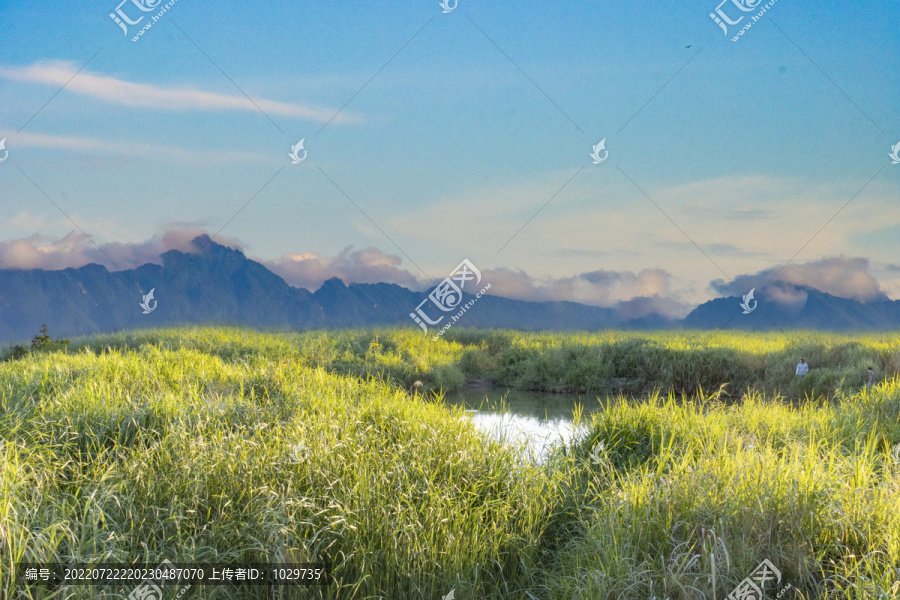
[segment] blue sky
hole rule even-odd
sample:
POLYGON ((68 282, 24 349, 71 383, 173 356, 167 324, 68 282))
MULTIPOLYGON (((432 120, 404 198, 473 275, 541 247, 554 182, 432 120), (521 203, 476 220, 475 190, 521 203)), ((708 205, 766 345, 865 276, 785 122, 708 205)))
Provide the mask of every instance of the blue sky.
MULTIPOLYGON (((237 3, 179 0, 135 43, 130 39, 150 17, 128 0, 121 9, 132 18, 148 16, 126 36, 109 16, 119 2, 93 1, 55 5, 0 6, 5 41, 0 60, 0 131, 10 155, 0 166, 0 265, 8 268, 82 264, 95 242, 126 267, 169 231, 208 231, 271 266, 293 284, 314 288, 328 274, 359 281, 392 280, 412 286, 445 276, 465 257, 489 274, 499 294, 532 299, 570 299, 604 306, 639 296, 657 297, 672 307, 685 307, 718 294, 709 283, 772 272, 793 258, 793 281, 851 297, 900 296, 900 210, 900 169, 887 155, 900 140, 900 4, 778 1, 735 43, 709 17, 718 2, 690 1, 680 4, 569 2, 462 1, 445 15, 437 1, 346 3, 327 1, 237 3), (604 137, 610 158, 596 166, 587 154, 604 137), (303 137, 308 159, 293 166, 287 152, 303 137)), ((751 16, 727 2, 726 14, 751 16)))

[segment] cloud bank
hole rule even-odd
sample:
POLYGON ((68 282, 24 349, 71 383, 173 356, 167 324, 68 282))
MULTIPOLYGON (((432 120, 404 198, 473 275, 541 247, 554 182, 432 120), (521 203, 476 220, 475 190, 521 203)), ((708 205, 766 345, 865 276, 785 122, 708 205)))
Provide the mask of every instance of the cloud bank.
MULTIPOLYGON (((0 242, 0 269, 33 269, 56 270, 79 267, 93 263, 100 264, 112 271, 131 269, 150 263, 162 265, 161 254, 169 250, 196 252, 191 242, 196 236, 206 232, 201 229, 179 229, 165 232, 143 242, 131 243, 114 242, 95 245, 89 236, 76 232, 71 232, 62 238, 55 241, 39 234, 24 238, 0 242)), ((215 241, 240 250, 240 244, 236 239, 219 237, 215 241)))
MULTIPOLYGON (((661 269, 647 269, 636 273, 599 270, 568 277, 533 277, 523 271, 500 268, 483 270, 483 278, 492 284, 491 295, 536 302, 565 301, 617 309, 623 319, 639 318, 654 314, 675 318, 685 316, 693 307, 677 299, 672 275, 661 269)), ((115 242, 95 245, 88 236, 73 231, 60 239, 52 239, 38 234, 25 238, 0 242, 0 269, 38 269, 55 270, 80 267, 90 263, 100 264, 111 270, 133 269, 147 263, 162 264, 160 255, 169 250, 196 252, 191 242, 196 236, 207 233, 202 227, 178 227, 139 243, 115 242)), ((358 250, 348 246, 335 256, 325 256, 314 253, 289 253, 273 260, 254 258, 293 286, 315 291, 328 279, 336 277, 347 283, 392 283, 417 291, 427 291, 438 281, 426 281, 403 268, 402 259, 373 247, 358 250)), ((214 241, 236 249, 243 247, 237 239, 218 237, 214 241)))
POLYGON ((646 269, 638 272, 599 270, 561 278, 539 278, 531 276, 523 271, 501 268, 483 271, 484 279, 492 283, 491 292, 499 296, 515 299, 541 302, 548 301, 569 301, 594 306, 617 308, 622 318, 628 319, 644 317, 653 314, 659 314, 671 318, 679 318, 688 314, 693 307, 679 300, 674 289, 674 277, 663 269, 646 269))
POLYGON ((711 283, 711 288, 721 295, 738 296, 746 293, 752 288, 765 288, 776 302, 792 304, 806 300, 806 292, 801 288, 812 288, 836 296, 864 302, 889 299, 877 280, 869 273, 870 263, 867 258, 850 258, 841 256, 821 259, 802 264, 790 264, 779 271, 780 267, 775 267, 752 274, 738 275, 732 283, 717 279, 711 283))
POLYGON ((423 289, 428 286, 400 266, 402 260, 399 256, 389 255, 374 247, 354 251, 351 247, 347 247, 334 257, 325 257, 314 253, 286 254, 275 260, 259 260, 268 268, 283 278, 289 285, 315 290, 327 279, 338 277, 346 283, 393 283, 415 290, 423 289))
MULTIPOLYGON (((645 269, 637 272, 597 270, 566 277, 535 277, 521 270, 496 268, 482 270, 483 279, 492 285, 490 294, 513 299, 537 302, 564 301, 615 309, 623 320, 657 315, 676 320, 688 314, 694 305, 683 301, 676 277, 662 269, 645 269)), ((0 241, 0 269, 38 269, 55 270, 80 267, 90 263, 98 263, 112 270, 132 269, 148 263, 163 264, 160 255, 169 250, 196 252, 191 242, 196 236, 207 233, 203 227, 189 224, 175 224, 172 229, 141 242, 114 242, 95 245, 88 236, 73 231, 58 240, 37 234, 26 238, 0 241)), ((865 302, 889 299, 877 280, 869 273, 870 262, 863 258, 833 257, 785 267, 779 271, 778 267, 736 277, 733 282, 713 281, 710 287, 720 296, 740 296, 752 288, 765 289, 770 299, 783 304, 805 303, 808 287, 833 295, 865 302)), ((315 291, 328 279, 336 277, 347 283, 392 283, 417 291, 429 290, 438 281, 426 281, 405 269, 401 258, 372 247, 361 249, 346 247, 334 257, 312 253, 289 253, 273 260, 254 258, 293 286, 315 291)), ((240 250, 243 246, 237 239, 218 236, 216 242, 240 250)))

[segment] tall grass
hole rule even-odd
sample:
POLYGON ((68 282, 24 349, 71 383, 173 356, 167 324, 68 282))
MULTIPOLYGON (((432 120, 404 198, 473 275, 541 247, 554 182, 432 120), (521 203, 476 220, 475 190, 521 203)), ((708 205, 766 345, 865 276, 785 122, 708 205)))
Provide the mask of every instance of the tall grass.
MULTIPOLYGON (((17 562, 297 562, 330 559, 336 584, 302 594, 332 598, 442 598, 453 588, 457 598, 586 599, 723 598, 765 558, 781 570, 792 598, 900 599, 900 379, 886 379, 870 391, 847 379, 872 362, 882 376, 897 368, 898 344, 891 336, 858 338, 800 334, 788 339, 760 334, 628 334, 558 335, 450 330, 448 343, 435 343, 411 331, 358 331, 270 335, 241 329, 197 328, 148 331, 72 341, 69 352, 38 352, 0 364, 0 597, 94 598, 99 588, 70 587, 53 595, 12 587, 17 562), (521 450, 483 434, 459 411, 405 389, 418 378, 432 390, 450 389, 475 376, 542 390, 572 386, 594 389, 625 388, 633 381, 667 392, 632 402, 616 397, 541 464, 526 461, 521 450), (784 385, 797 399, 820 384, 793 388, 793 356, 802 352, 822 381, 845 372, 843 385, 829 385, 830 397, 788 403, 759 389, 784 385), (704 382, 723 383, 732 384, 712 395, 699 388, 704 382), (738 382, 750 382, 740 402, 738 382), (674 395, 679 380, 689 395, 674 395)), ((265 589, 194 588, 193 598, 267 598, 265 589)), ((130 589, 104 589, 108 597, 126 597, 130 589)))
MULTIPOLYGON (((277 343, 270 341, 275 356, 234 354, 232 361, 194 349, 142 344, 132 349, 40 354, 0 365, 0 588, 9 595, 16 562, 135 562, 287 562, 330 559, 337 582, 326 597, 367 598, 419 598, 441 589, 468 596, 507 597, 528 584, 536 571, 545 512, 544 482, 536 468, 520 465, 513 450, 479 433, 469 421, 439 405, 413 399, 380 381, 331 374, 279 356, 277 343)), ((72 588, 72 598, 92 597, 95 588, 72 588)))
POLYGON ((856 392, 864 386, 867 366, 873 366, 882 381, 900 374, 900 340, 896 335, 876 334, 861 336, 801 332, 777 333, 697 332, 610 332, 591 334, 538 334, 503 332, 456 332, 450 331, 449 342, 463 345, 462 366, 470 373, 474 364, 485 365, 481 373, 501 384, 523 389, 585 393, 642 395, 655 391, 695 394, 702 389, 715 389, 728 382, 728 392, 739 399, 744 393, 763 392, 770 395, 779 394, 794 398, 825 396, 833 397, 856 392), (805 378, 795 377, 795 368, 801 357, 812 366, 805 378))
POLYGON ((809 397, 840 397, 855 393, 864 387, 867 366, 873 366, 880 382, 900 375, 900 337, 893 334, 848 335, 808 332, 769 333, 677 331, 665 332, 535 333, 450 329, 438 343, 413 328, 269 334, 230 328, 196 328, 134 332, 71 342, 73 347, 135 349, 149 343, 164 348, 192 348, 230 360, 240 357, 251 360, 260 355, 359 377, 376 376, 406 390, 416 381, 422 381, 426 390, 454 391, 471 379, 487 379, 516 389, 601 395, 616 394, 642 396, 656 391, 692 394, 728 383, 727 394, 736 399, 755 392, 798 399, 809 397), (800 358, 805 358, 811 367, 808 376, 799 379, 794 373, 800 358))
POLYGON ((688 401, 656 397, 639 404, 620 403, 594 415, 589 435, 569 449, 568 465, 586 474, 585 491, 590 514, 582 520, 579 539, 558 555, 547 582, 548 598, 684 599, 724 598, 766 558, 781 571, 793 598, 900 599, 900 381, 895 380, 870 394, 865 392, 840 406, 808 403, 797 409, 753 396, 739 405, 726 406, 711 398, 688 401))

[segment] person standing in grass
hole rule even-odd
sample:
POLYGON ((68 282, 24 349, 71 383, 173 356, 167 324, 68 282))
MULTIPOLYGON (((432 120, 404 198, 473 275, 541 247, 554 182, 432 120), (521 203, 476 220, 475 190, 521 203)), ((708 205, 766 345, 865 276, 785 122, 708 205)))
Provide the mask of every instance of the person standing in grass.
POLYGON ((870 365, 867 372, 867 382, 866 387, 871 388, 874 386, 876 377, 873 369, 870 365))
POLYGON ((808 364, 804 361, 806 360, 801 358, 800 362, 797 366, 796 371, 796 375, 802 377, 806 375, 809 369, 808 364))

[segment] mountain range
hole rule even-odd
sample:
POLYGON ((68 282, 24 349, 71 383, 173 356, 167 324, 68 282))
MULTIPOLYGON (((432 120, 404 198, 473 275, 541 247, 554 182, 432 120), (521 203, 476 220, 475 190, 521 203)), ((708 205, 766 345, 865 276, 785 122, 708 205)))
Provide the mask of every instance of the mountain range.
MULTIPOLYGON (((162 265, 146 264, 134 269, 112 272, 97 264, 59 270, 0 270, 0 320, 11 343, 30 340, 45 322, 54 337, 71 337, 130 329, 188 324, 229 324, 265 329, 297 330, 375 326, 417 326, 410 316, 429 293, 416 292, 395 284, 347 284, 334 277, 314 292, 291 286, 260 263, 246 258, 242 252, 216 243, 204 234, 193 239, 195 254, 172 250, 161 254, 162 265), (139 305, 152 289, 154 298, 144 305, 154 310, 148 312, 139 305)), ((757 308, 749 314, 742 314, 739 298, 718 298, 695 308, 684 320, 672 320, 656 314, 638 319, 624 319, 616 308, 594 307, 571 302, 529 302, 485 294, 457 321, 457 326, 533 330, 661 329, 674 328, 717 329, 900 329, 900 301, 863 302, 832 296, 813 289, 799 288, 806 300, 784 305, 767 298, 766 290, 759 291, 757 308)), ((460 307, 476 298, 464 293, 460 307)), ((437 334, 435 326, 429 326, 428 335, 437 334)), ((449 322, 446 317, 437 327, 449 322)))

